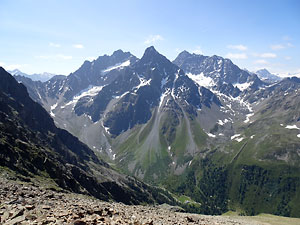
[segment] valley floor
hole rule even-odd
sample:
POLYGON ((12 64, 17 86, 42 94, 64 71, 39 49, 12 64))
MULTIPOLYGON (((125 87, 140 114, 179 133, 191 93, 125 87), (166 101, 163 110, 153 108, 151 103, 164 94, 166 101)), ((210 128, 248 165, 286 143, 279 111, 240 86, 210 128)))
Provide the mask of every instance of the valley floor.
POLYGON ((164 206, 130 206, 119 203, 107 202, 102 201, 83 195, 68 193, 64 191, 46 188, 35 184, 31 184, 7 179, 1 173, 0 180, 0 224, 6 225, 11 224, 75 224, 79 225, 90 224, 132 224, 136 225, 145 224, 204 224, 208 225, 217 224, 237 224, 242 225, 246 224, 250 225, 265 224, 300 224, 300 219, 278 217, 265 215, 253 217, 242 217, 233 215, 225 216, 210 216, 176 212, 172 211, 172 207, 164 206))

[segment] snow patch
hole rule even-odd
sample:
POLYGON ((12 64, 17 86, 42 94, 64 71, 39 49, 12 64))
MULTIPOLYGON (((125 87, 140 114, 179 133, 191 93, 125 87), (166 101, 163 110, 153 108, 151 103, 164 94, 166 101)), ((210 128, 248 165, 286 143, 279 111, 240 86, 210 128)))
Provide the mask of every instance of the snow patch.
POLYGON ((101 124, 104 129, 106 133, 110 134, 109 129, 109 127, 105 127, 102 121, 101 124))
POLYGON ((117 99, 121 98, 130 92, 128 91, 119 96, 111 96, 116 99, 117 99))
POLYGON ((252 139, 253 139, 255 135, 253 135, 249 138, 252 139))
POLYGON ((222 120, 218 120, 218 124, 222 126, 224 125, 224 122, 222 120))
POLYGON ((226 123, 230 122, 229 121, 228 119, 224 119, 222 122, 222 120, 218 120, 218 122, 217 123, 222 126, 226 123))
POLYGON ((234 139, 238 142, 240 142, 245 138, 243 137, 239 138, 234 139))
POLYGON ((96 95, 101 91, 104 86, 95 86, 89 85, 89 87, 83 90, 73 97, 73 100, 70 101, 63 106, 61 106, 62 109, 66 107, 67 106, 72 105, 76 105, 80 98, 88 96, 92 97, 96 95))
POLYGON ((240 142, 245 139, 243 138, 245 137, 241 137, 240 138, 241 134, 236 134, 232 136, 231 135, 231 140, 236 140, 234 141, 240 142))
POLYGON ((168 89, 161 95, 160 99, 159 106, 158 110, 160 110, 161 107, 165 97, 170 93, 170 90, 168 89))
POLYGON ((246 90, 251 84, 252 86, 252 82, 247 82, 245 83, 240 84, 240 83, 233 84, 233 86, 238 88, 242 91, 246 90))
POLYGON ((195 82, 201 86, 207 87, 207 88, 211 87, 215 85, 215 83, 212 78, 205 76, 203 72, 199 74, 197 74, 187 73, 186 75, 195 82))
POLYGON ((174 95, 175 89, 175 84, 179 76, 180 69, 179 68, 176 74, 175 72, 175 78, 173 82, 171 93, 171 95, 175 101, 175 93, 174 95))
POLYGON ((250 117, 254 115, 254 113, 251 113, 246 115, 246 120, 244 120, 244 123, 246 123, 250 122, 250 117))
POLYGON ((298 134, 297 137, 300 138, 300 134, 298 134))
POLYGON ((207 133, 208 136, 214 138, 216 137, 216 135, 209 133, 207 133))
POLYGON ((111 67, 109 67, 101 72, 103 73, 107 73, 115 69, 121 69, 130 65, 130 60, 128 60, 122 63, 119 63, 111 67))
POLYGON ((50 115, 53 117, 55 117, 55 113, 54 115, 53 110, 55 110, 58 104, 59 103, 56 103, 50 107, 50 115))
POLYGON ((236 134, 232 136, 231 135, 231 140, 238 138, 241 134, 236 134))
POLYGON ((139 81, 140 79, 140 84, 134 88, 136 90, 134 92, 136 93, 140 87, 148 85, 150 85, 150 83, 152 79, 147 80, 142 77, 138 76, 139 81))
POLYGON ((300 130, 300 128, 299 128, 295 125, 288 125, 284 128, 291 129, 296 129, 300 130))

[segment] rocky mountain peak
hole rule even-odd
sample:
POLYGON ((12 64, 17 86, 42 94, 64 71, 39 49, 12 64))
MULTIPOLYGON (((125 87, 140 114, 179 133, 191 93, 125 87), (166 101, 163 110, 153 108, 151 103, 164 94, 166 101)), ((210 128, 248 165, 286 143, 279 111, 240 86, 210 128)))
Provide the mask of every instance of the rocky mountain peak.
POLYGON ((145 51, 143 56, 140 61, 140 63, 147 64, 151 64, 161 62, 169 61, 166 57, 160 54, 154 47, 155 46, 149 46, 145 51))
POLYGON ((264 68, 265 69, 261 69, 255 72, 259 77, 260 78, 263 80, 264 80, 268 81, 273 82, 281 80, 281 78, 271 73, 266 69, 264 68))
POLYGON ((178 58, 184 58, 188 57, 192 55, 191 53, 185 50, 180 53, 179 54, 177 57, 178 58))
POLYGON ((151 47, 146 48, 145 53, 153 52, 154 53, 158 53, 154 46, 149 46, 151 47))
POLYGON ((125 52, 120 49, 119 49, 115 51, 114 51, 112 55, 112 56, 116 57, 121 56, 124 54, 128 53, 131 54, 129 52, 125 52))

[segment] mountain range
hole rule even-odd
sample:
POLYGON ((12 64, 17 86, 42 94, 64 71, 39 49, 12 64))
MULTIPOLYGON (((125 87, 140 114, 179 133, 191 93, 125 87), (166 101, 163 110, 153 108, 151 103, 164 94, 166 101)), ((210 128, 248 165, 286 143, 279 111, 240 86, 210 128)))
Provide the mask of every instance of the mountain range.
POLYGON ((261 79, 261 75, 242 70, 230 60, 217 56, 206 56, 194 54, 184 51, 172 62, 162 55, 153 46, 146 49, 141 59, 121 50, 117 50, 110 56, 104 55, 91 62, 86 60, 78 70, 66 77, 56 76, 45 82, 34 81, 20 76, 14 77, 27 87, 30 97, 44 107, 49 113, 58 127, 65 129, 92 149, 94 153, 117 168, 124 173, 135 176, 146 182, 163 186, 177 195, 187 195, 200 204, 201 212, 209 214, 219 214, 229 210, 240 210, 242 214, 252 215, 262 212, 288 216, 300 216, 299 205, 300 183, 299 168, 300 126, 299 101, 300 81, 296 77, 279 80, 269 79, 261 79))
POLYGON ((39 73, 31 74, 30 75, 20 71, 21 70, 15 69, 14 70, 8 71, 11 75, 16 76, 22 76, 27 77, 34 81, 39 81, 43 82, 47 81, 56 75, 54 74, 45 72, 40 74, 39 73))

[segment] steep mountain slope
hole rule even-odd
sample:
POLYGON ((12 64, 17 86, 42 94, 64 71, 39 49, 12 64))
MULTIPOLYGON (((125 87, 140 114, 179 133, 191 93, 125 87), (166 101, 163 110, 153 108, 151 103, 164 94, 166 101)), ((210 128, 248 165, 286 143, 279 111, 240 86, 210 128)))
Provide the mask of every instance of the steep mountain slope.
MULTIPOLYGON (((255 94, 259 97, 253 117, 251 115, 250 121, 239 129, 240 138, 244 138, 239 144, 239 146, 230 145, 235 152, 231 162, 234 166, 233 174, 241 174, 241 176, 232 177, 232 185, 229 194, 232 199, 238 199, 239 203, 245 206, 245 209, 251 214, 261 211, 268 211, 276 214, 288 216, 300 216, 299 206, 300 180, 299 173, 300 169, 299 165, 300 159, 299 155, 300 143, 299 127, 300 129, 299 117, 300 101, 299 97, 300 85, 300 80, 297 78, 288 78, 276 84, 260 90, 255 94), (239 192, 239 197, 235 194, 239 192)), ((254 98, 249 98, 250 103, 254 98)))
POLYGON ((88 194, 104 200, 110 200, 120 201, 129 204, 133 204, 146 202, 150 203, 159 202, 171 202, 174 200, 166 193, 162 195, 160 190, 150 187, 130 177, 121 175, 110 168, 108 164, 98 159, 92 150, 82 143, 75 137, 66 131, 55 127, 53 120, 43 108, 37 103, 30 99, 25 87, 21 84, 18 84, 15 79, 2 68, 0 68, 0 159, 1 168, 8 168, 14 171, 29 180, 39 176, 51 179, 58 185, 63 188, 75 192, 88 194))
POLYGON ((253 215, 263 211, 279 215, 300 217, 299 207, 300 179, 299 174, 300 170, 299 163, 300 136, 299 131, 299 113, 300 99, 298 94, 300 87, 299 78, 289 78, 280 82, 258 90, 243 100, 248 102, 253 111, 246 121, 237 120, 233 123, 235 134, 231 136, 231 140, 221 144, 216 143, 215 150, 205 158, 195 157, 190 167, 179 177, 170 177, 165 183, 169 189, 179 193, 185 193, 191 196, 196 200, 207 205, 203 210, 210 213, 223 211, 227 208, 239 211, 243 214, 253 215))

